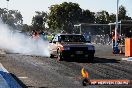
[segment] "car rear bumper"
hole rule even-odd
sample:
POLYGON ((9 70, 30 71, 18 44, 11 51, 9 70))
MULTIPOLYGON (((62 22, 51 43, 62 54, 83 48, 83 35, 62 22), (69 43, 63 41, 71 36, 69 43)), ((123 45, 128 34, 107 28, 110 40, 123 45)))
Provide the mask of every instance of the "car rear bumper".
POLYGON ((62 56, 65 57, 89 57, 90 55, 94 55, 95 51, 95 50, 81 51, 77 50, 79 51, 73 51, 69 50, 71 51, 65 50, 62 51, 62 56))

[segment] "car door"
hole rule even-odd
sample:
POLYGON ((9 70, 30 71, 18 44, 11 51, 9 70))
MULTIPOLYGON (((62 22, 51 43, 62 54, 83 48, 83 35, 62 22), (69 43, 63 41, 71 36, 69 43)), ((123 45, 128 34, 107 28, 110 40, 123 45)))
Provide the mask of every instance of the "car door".
POLYGON ((53 55, 57 55, 58 42, 58 35, 54 35, 56 36, 52 39, 50 46, 50 50, 53 55))

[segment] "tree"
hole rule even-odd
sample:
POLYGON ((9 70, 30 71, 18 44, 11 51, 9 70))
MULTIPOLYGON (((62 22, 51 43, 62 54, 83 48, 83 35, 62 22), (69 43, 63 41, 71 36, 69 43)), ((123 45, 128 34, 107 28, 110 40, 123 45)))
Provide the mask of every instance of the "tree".
POLYGON ((106 24, 110 23, 109 22, 109 13, 108 12, 103 10, 104 11, 98 12, 95 14, 95 23, 106 24))
POLYGON ((110 23, 114 23, 116 20, 116 15, 112 13, 113 14, 109 15, 109 21, 110 23))
MULTIPOLYGON (((104 11, 98 12, 95 14, 95 23, 100 24, 108 24, 109 22, 109 13, 108 12, 103 10, 104 11)), ((109 32, 108 27, 109 26, 104 26, 103 25, 95 27, 101 32, 104 34, 109 32)))
POLYGON ((0 16, 3 22, 14 28, 20 29, 19 28, 21 27, 19 26, 23 24, 23 19, 21 18, 23 18, 21 14, 18 10, 8 10, 5 8, 0 8, 0 16))
MULTIPOLYGON (((132 20, 132 18, 126 15, 128 14, 126 14, 127 12, 125 7, 121 5, 119 8, 119 15, 118 13, 119 17, 119 21, 122 21, 123 23, 123 21, 132 20)), ((132 26, 122 26, 122 34, 123 34, 128 37, 131 37, 131 32, 132 34, 131 27, 132 26)), ((130 23, 129 23, 125 22, 125 24, 132 24, 130 23)))
POLYGON ((66 3, 68 2, 63 2, 62 4, 58 5, 59 4, 53 5, 50 7, 50 11, 48 19, 49 19, 48 22, 48 24, 50 28, 56 30, 54 29, 66 30, 64 31, 69 32, 71 33, 74 26, 74 24, 79 23, 79 18, 80 20, 82 10, 77 3, 71 3, 73 2, 66 3))
POLYGON ((84 23, 94 23, 95 18, 94 14, 96 14, 94 12, 90 12, 90 10, 82 10, 82 13, 81 18, 79 22, 84 23))
POLYGON ((119 20, 125 20, 126 16, 126 12, 127 12, 125 7, 121 5, 119 8, 119 20))
POLYGON ((22 32, 31 32, 30 27, 29 25, 25 24, 23 24, 22 28, 22 32))
POLYGON ((126 12, 127 14, 126 8, 125 7, 121 5, 119 8, 119 20, 132 20, 132 18, 128 16, 127 16, 126 12))
POLYGON ((47 13, 42 11, 43 12, 37 11, 36 10, 36 14, 32 19, 32 26, 33 26, 35 30, 44 30, 45 28, 45 24, 47 21, 47 13))
POLYGON ((15 14, 14 12, 15 18, 15 23, 16 23, 20 25, 24 24, 23 23, 23 19, 21 18, 23 18, 20 12, 16 12, 15 14))

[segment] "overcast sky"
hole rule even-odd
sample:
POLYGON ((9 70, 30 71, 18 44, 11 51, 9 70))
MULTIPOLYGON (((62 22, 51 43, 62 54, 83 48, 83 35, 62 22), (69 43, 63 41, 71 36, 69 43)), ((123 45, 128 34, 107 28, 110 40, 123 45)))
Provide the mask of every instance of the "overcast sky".
MULTIPOLYGON (((65 1, 67 2, 71 1, 70 2, 78 3, 82 9, 88 9, 93 12, 97 12, 103 10, 105 10, 109 12, 110 13, 116 13, 116 4, 117 0, 10 0, 8 3, 8 9, 19 10, 21 13, 23 17, 24 23, 29 24, 31 24, 32 17, 35 15, 35 11, 46 11, 44 12, 48 11, 48 7, 49 7, 54 4, 59 4, 65 1)), ((120 5, 122 5, 126 7, 127 13, 128 16, 132 17, 132 0, 118 0, 120 1, 119 4, 120 5)), ((0 8, 7 8, 7 1, 5 0, 0 0, 0 8)))

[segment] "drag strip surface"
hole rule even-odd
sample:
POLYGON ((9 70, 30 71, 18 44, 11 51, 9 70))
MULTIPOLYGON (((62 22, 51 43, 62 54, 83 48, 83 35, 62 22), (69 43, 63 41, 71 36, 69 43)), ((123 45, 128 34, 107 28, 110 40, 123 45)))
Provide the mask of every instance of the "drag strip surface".
MULTIPOLYGON (((67 88, 84 88, 82 85, 82 81, 83 79, 81 73, 82 66, 84 69, 88 71, 90 80, 91 79, 132 79, 132 71, 131 66, 132 68, 132 62, 122 61, 121 62, 121 57, 124 57, 122 56, 117 56, 113 55, 110 53, 111 51, 109 46, 96 46, 96 52, 95 59, 94 63, 90 63, 80 60, 70 60, 62 61, 60 62, 54 59, 44 57, 36 56, 25 55, 17 54, 10 54, 0 55, 0 61, 4 66, 12 75, 12 76, 16 78, 23 88, 56 88, 60 87, 67 88), (101 50, 102 48, 100 47, 105 47, 105 50, 101 50), (102 56, 101 54, 102 51, 102 56)), ((99 86, 98 85, 94 86, 87 86, 87 88, 115 88, 115 86, 107 86, 103 85, 99 86)), ((132 88, 128 85, 126 86, 116 86, 116 88, 132 88)))
MULTIPOLYGON (((69 68, 64 65, 63 64, 58 62, 55 60, 48 58, 32 56, 28 56, 20 55, 10 54, 12 55, 6 55, 2 57, 6 58, 2 60, 1 63, 7 68, 9 72, 15 75, 22 80, 26 88, 27 87, 33 87, 37 88, 48 87, 73 87, 77 86, 79 87, 81 86, 77 79, 74 77, 76 77, 74 73, 72 71, 71 73, 72 69, 73 68, 69 68), (25 80, 24 78, 25 76, 25 80)), ((78 73, 80 73, 79 71, 78 73)))

